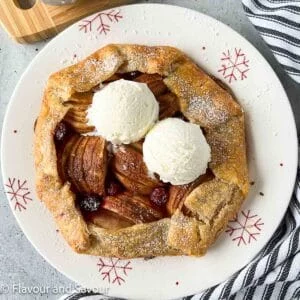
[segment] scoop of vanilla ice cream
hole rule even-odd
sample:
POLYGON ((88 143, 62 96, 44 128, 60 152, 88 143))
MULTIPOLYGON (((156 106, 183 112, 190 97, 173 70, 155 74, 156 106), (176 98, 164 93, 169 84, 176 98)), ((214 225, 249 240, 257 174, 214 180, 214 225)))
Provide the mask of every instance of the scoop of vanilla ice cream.
POLYGON ((96 127, 97 133, 114 144, 128 144, 139 140, 144 137, 157 120, 159 112, 159 106, 153 94, 146 84, 121 79, 110 83, 94 95, 92 104, 88 110, 88 115, 89 123, 96 127))
POLYGON ((147 135, 143 145, 143 154, 144 160, 150 172, 157 173, 162 181, 169 182, 174 185, 180 185, 189 183, 193 181, 198 177, 206 172, 207 166, 211 158, 211 150, 199 126, 195 124, 189 123, 177 118, 169 118, 157 123, 147 135))

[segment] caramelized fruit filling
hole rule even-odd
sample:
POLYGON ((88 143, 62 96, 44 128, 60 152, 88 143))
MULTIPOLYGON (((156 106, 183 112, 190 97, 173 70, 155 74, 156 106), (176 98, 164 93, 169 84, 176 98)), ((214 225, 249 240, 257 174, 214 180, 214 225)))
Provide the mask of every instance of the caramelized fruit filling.
POLYGON ((111 168, 114 173, 116 177, 122 184, 126 189, 133 193, 138 194, 149 196, 154 188, 164 185, 157 178, 152 178, 148 175, 148 171, 146 166, 144 162, 142 153, 133 148, 129 146, 122 146, 114 155, 111 161, 111 168))
POLYGON ((75 93, 70 100, 73 106, 68 112, 62 122, 57 125, 54 135, 57 154, 58 170, 62 182, 70 181, 72 189, 77 197, 77 205, 86 220, 107 229, 117 229, 130 226, 134 224, 152 222, 171 215, 179 208, 185 213, 184 201, 187 196, 195 187, 204 182, 213 179, 213 174, 209 171, 190 184, 178 186, 163 183, 155 175, 150 175, 143 160, 142 149, 143 140, 129 145, 120 146, 114 151, 108 151, 110 147, 109 143, 99 136, 88 136, 83 134, 94 131, 94 127, 87 124, 87 109, 92 102, 94 92, 110 82, 121 79, 131 80, 147 84, 159 103, 159 120, 171 117, 185 118, 180 112, 177 97, 169 91, 161 76, 157 74, 143 74, 137 71, 123 74, 116 73, 101 85, 96 87, 92 91, 84 93, 75 93))

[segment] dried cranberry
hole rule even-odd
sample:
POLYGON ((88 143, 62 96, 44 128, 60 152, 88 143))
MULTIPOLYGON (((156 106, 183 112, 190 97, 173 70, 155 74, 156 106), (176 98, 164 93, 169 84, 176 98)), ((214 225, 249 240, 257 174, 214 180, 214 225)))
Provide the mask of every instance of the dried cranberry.
POLYGON ((159 206, 162 206, 166 204, 168 200, 168 194, 167 190, 163 187, 159 187, 154 189, 153 189, 152 193, 151 191, 150 199, 153 203, 159 206))
POLYGON ((79 205, 82 210, 86 212, 93 212, 98 210, 100 206, 101 200, 101 198, 97 195, 84 195, 80 197, 79 201, 79 205))
POLYGON ((60 122, 57 126, 55 130, 55 140, 58 142, 62 142, 67 135, 68 134, 68 130, 67 126, 64 122, 60 122))
POLYGON ((107 187, 107 194, 110 196, 114 196, 118 194, 122 191, 122 187, 116 182, 110 182, 107 187))

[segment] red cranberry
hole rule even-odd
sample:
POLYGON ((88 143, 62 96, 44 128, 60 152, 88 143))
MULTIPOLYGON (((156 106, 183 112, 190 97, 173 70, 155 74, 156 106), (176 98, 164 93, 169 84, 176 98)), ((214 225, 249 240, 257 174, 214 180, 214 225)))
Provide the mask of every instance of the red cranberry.
POLYGON ((107 187, 107 194, 110 196, 114 196, 118 194, 122 191, 122 187, 116 182, 110 182, 107 187))
POLYGON ((68 129, 66 124, 64 122, 60 122, 56 127, 55 132, 55 140, 58 142, 62 142, 68 133, 68 129))
POLYGON ((82 210, 86 212, 93 212, 98 210, 100 206, 101 200, 101 198, 97 195, 84 195, 80 197, 79 201, 79 205, 82 210))
POLYGON ((150 200, 155 204, 158 206, 162 206, 166 204, 168 200, 168 194, 167 190, 163 187, 159 187, 154 189, 153 190, 150 195, 150 200))

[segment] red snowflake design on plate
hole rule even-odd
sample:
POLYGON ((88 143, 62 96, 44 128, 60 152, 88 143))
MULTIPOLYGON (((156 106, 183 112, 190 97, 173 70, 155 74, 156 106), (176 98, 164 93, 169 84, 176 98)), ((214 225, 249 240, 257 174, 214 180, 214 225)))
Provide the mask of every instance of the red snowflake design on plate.
POLYGON ((123 18, 123 17, 120 13, 120 11, 114 9, 107 12, 102 12, 98 13, 90 19, 85 19, 81 21, 83 22, 79 24, 79 30, 83 30, 85 33, 90 32, 95 28, 101 34, 105 34, 105 35, 110 31, 110 27, 111 27, 110 23, 119 22, 119 20, 123 18))
POLYGON ((125 281, 124 277, 128 275, 127 272, 133 269, 132 268, 131 265, 130 267, 131 262, 118 259, 119 258, 99 258, 99 260, 97 264, 98 268, 98 270, 102 276, 102 280, 106 280, 110 283, 116 283, 119 285, 126 282, 125 281))
POLYGON ((22 181, 20 179, 12 178, 8 178, 8 183, 4 185, 8 188, 7 189, 6 193, 11 196, 10 197, 10 201, 14 201, 14 210, 23 211, 21 210, 26 210, 26 207, 28 203, 28 201, 32 201, 32 198, 29 197, 30 193, 30 192, 27 186, 26 188, 27 182, 26 180, 22 181))
POLYGON ((232 81, 243 80, 247 78, 247 72, 250 70, 249 65, 249 61, 246 56, 245 53, 243 53, 241 49, 235 48, 234 47, 234 51, 227 50, 227 51, 222 53, 221 62, 222 62, 221 67, 218 71, 219 72, 223 75, 225 79, 227 79, 230 84, 232 81))
POLYGON ((225 232, 228 233, 232 237, 232 241, 237 241, 237 246, 250 244, 252 240, 257 241, 256 236, 260 234, 261 228, 264 224, 259 216, 255 214, 252 214, 250 210, 246 211, 248 212, 243 211, 232 220, 229 223, 225 232))

